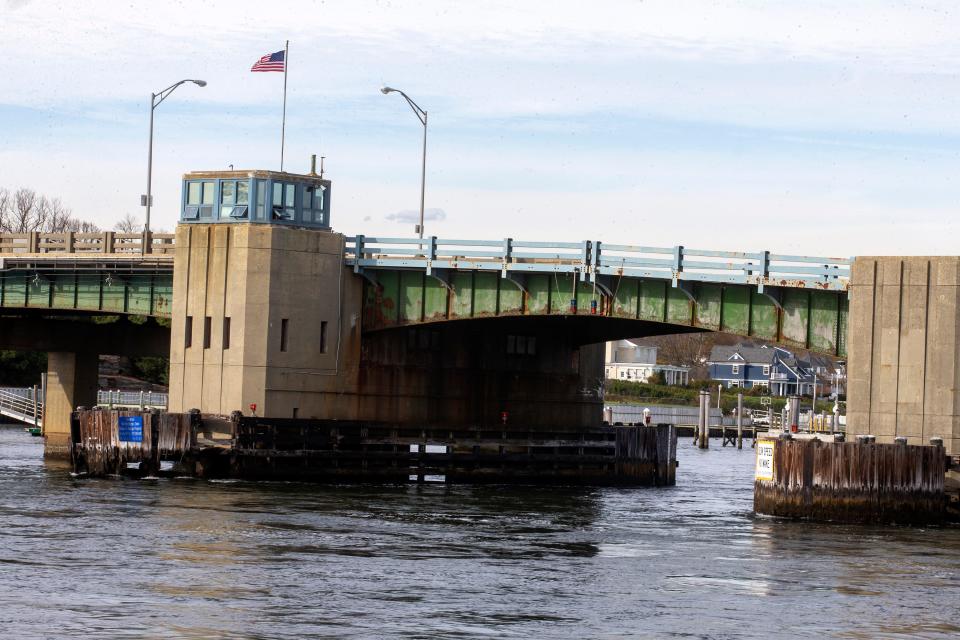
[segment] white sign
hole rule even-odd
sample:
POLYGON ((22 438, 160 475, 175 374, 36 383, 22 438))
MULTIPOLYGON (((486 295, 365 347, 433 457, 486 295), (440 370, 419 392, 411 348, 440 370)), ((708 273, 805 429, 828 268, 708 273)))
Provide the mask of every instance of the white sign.
POLYGON ((773 480, 774 476, 774 454, 776 442, 772 440, 758 440, 756 446, 756 461, 755 480, 773 480))

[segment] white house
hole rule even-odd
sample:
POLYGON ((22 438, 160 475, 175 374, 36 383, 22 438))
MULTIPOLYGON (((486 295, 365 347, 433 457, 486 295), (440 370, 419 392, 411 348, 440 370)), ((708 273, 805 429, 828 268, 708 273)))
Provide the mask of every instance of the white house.
POLYGON ((662 371, 667 384, 674 385, 684 385, 689 383, 689 368, 677 366, 657 364, 657 347, 640 345, 625 339, 606 343, 605 364, 605 378, 643 382, 662 371))

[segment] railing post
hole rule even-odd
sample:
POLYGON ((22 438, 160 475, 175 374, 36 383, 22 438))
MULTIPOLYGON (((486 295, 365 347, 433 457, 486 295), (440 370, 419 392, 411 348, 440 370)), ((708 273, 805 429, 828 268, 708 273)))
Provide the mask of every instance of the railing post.
POLYGON ((141 235, 141 248, 143 254, 148 254, 152 253, 152 232, 148 231, 143 231, 141 235))
POLYGON ((683 270, 683 251, 684 247, 680 245, 674 247, 673 256, 673 286, 677 286, 679 275, 683 270))
POLYGON ((430 275, 432 271, 432 264, 436 259, 436 243, 437 239, 436 236, 430 236, 426 239, 427 245, 426 255, 427 263, 426 271, 427 275, 430 275))
POLYGON ((103 232, 103 237, 102 241, 101 252, 105 254, 110 254, 114 253, 114 232, 110 231, 105 231, 107 232, 103 232))
POLYGON ((28 253, 34 254, 39 252, 39 232, 29 232, 29 244, 28 253))
POLYGON ((355 236, 354 249, 355 255, 354 272, 359 273, 361 268, 359 263, 363 255, 364 235, 359 234, 355 236))
POLYGON ((501 259, 502 263, 502 270, 505 274, 507 270, 507 265, 511 262, 512 244, 512 238, 505 238, 503 241, 503 246, 501 259))
POLYGON ((588 240, 584 240, 582 243, 581 254, 581 262, 582 266, 581 271, 581 280, 586 282, 588 278, 589 266, 591 262, 591 250, 592 242, 588 240))
POLYGON ((139 405, 140 410, 143 411, 144 409, 144 392, 141 388, 140 392, 139 405))

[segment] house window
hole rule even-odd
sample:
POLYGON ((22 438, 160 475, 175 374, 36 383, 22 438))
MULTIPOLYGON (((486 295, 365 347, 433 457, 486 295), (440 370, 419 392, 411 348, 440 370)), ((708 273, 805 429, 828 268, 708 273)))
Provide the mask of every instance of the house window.
POLYGON ((763 375, 768 376, 769 376, 770 372, 770 366, 768 365, 764 365, 763 368, 763 375))
POLYGON ((230 317, 224 317, 223 324, 223 338, 222 336, 223 349, 226 350, 230 348, 231 319, 230 317))
POLYGON ((736 380, 729 382, 729 388, 737 388, 741 386, 741 385, 740 381, 736 380))
POLYGON ((280 352, 286 352, 288 348, 288 319, 283 318, 281 321, 280 352))
POLYGON ((739 365, 732 365, 732 374, 734 375, 738 375, 739 373, 740 368, 739 365))

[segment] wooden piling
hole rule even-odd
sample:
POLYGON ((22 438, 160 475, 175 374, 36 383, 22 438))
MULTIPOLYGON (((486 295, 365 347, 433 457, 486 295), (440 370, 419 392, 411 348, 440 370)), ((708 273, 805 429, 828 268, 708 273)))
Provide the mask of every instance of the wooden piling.
POLYGON ((704 449, 709 449, 709 430, 710 392, 707 390, 701 390, 700 398, 701 410, 700 408, 701 422, 699 431, 700 437, 698 444, 699 448, 704 449))
POLYGON ((757 443, 754 507, 757 513, 786 517, 838 522, 923 524, 940 522, 944 519, 946 503, 944 488, 946 457, 944 447, 909 445, 904 443, 878 444, 866 438, 853 442, 822 443, 819 439, 797 440, 784 433, 784 439, 761 438, 757 443))
POLYGON ((736 419, 737 423, 737 448, 742 450, 743 438, 743 393, 739 392, 737 395, 737 415, 736 419))

